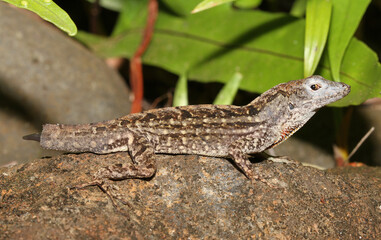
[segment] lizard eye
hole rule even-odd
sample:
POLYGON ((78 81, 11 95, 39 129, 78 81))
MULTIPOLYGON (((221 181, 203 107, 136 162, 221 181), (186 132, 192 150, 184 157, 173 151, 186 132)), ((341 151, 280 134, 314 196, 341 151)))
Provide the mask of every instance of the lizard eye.
POLYGON ((295 108, 293 104, 291 103, 289 103, 289 109, 291 110, 295 108))
POLYGON ((313 84, 309 87, 314 91, 315 91, 321 88, 321 85, 317 84, 313 84))

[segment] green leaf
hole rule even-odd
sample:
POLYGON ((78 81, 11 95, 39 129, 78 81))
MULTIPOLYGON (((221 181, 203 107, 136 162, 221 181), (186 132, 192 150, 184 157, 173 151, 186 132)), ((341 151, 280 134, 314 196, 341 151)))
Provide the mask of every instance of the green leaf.
POLYGON ((294 16, 295 17, 300 17, 304 16, 306 9, 306 1, 308 0, 295 0, 290 11, 290 15, 294 16))
POLYGON ((262 2, 262 0, 236 0, 234 4, 234 6, 242 9, 252 9, 258 7, 262 2))
POLYGON ((328 33, 329 29, 332 6, 331 0, 308 0, 306 10, 306 26, 305 39, 304 62, 304 77, 307 77, 313 75, 319 62, 326 43, 328 33))
POLYGON ((240 83, 243 77, 241 73, 237 72, 233 75, 233 76, 224 86, 218 94, 215 100, 214 100, 213 104, 220 105, 228 105, 232 104, 235 96, 239 88, 240 83))
POLYGON ((76 26, 67 13, 63 10, 51 0, 2 0, 21 8, 27 9, 34 12, 39 15, 43 19, 52 23, 62 30, 66 32, 71 36, 74 36, 77 32, 76 26))
MULTIPOLYGON (((334 106, 339 106, 356 105, 361 103, 367 99, 373 97, 381 97, 381 66, 378 60, 377 54, 369 49, 364 43, 354 38, 352 38, 344 55, 340 75, 341 81, 351 85, 351 93, 341 100, 331 105, 334 106)), ((322 58, 322 62, 317 71, 317 73, 329 79, 332 79, 332 73, 329 67, 330 60, 326 51, 322 58)))
POLYGON ((83 31, 79 30, 77 34, 73 37, 84 44, 93 45, 103 44, 103 43, 107 42, 107 38, 103 36, 100 36, 96 35, 83 31))
POLYGON ((327 45, 333 78, 336 81, 340 81, 340 69, 342 60, 346 49, 366 9, 370 2, 370 0, 334 0, 333 3, 333 9, 332 16, 331 25, 328 37, 328 41, 327 45))
POLYGON ((129 0, 124 3, 122 10, 115 27, 113 30, 112 36, 113 36, 117 35, 130 28, 137 25, 143 26, 146 24, 148 0, 141 0, 137 1, 131 0, 129 0))
POLYGON ((183 75, 182 73, 176 85, 175 91, 174 93, 173 106, 184 106, 188 105, 188 98, 187 79, 185 72, 183 75))
MULTIPOLYGON (((144 55, 142 60, 144 64, 157 66, 179 75, 186 72, 188 79, 196 80, 202 82, 216 82, 226 83, 237 70, 245 77, 241 80, 240 89, 260 93, 265 91, 279 83, 295 79, 303 78, 303 57, 305 20, 292 17, 279 13, 270 13, 259 11, 238 11, 231 8, 219 7, 185 17, 179 17, 164 11, 160 11, 155 27, 155 32, 151 43, 144 55)), ((378 96, 381 88, 381 68, 375 53, 359 40, 352 40, 344 56, 341 71, 341 80, 352 86, 352 93, 334 106, 342 106, 359 104, 368 98, 378 96)), ((120 25, 120 34, 107 40, 101 41, 90 46, 95 52, 104 57, 131 57, 140 41, 145 22, 139 16, 125 28, 120 25)), ((324 54, 315 73, 332 80, 329 64, 328 54, 324 54)))
MULTIPOLYGON (((125 2, 125 0, 100 0, 99 3, 99 5, 106 9, 114 11, 119 12, 121 11, 125 2)), ((86 0, 89 2, 93 3, 97 0, 86 0)))
POLYGON ((167 8, 171 11, 179 16, 187 16, 191 14, 191 12, 200 1, 201 0, 185 0, 187 1, 179 0, 161 0, 160 2, 167 8))
POLYGON ((204 0, 198 4, 192 11, 192 13, 195 13, 203 11, 207 9, 215 7, 219 5, 224 4, 226 3, 236 1, 234 0, 204 0))

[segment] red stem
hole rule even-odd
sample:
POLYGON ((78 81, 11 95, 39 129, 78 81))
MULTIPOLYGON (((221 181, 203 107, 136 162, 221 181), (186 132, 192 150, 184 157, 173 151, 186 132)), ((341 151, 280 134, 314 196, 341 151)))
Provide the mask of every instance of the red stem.
POLYGON ((145 26, 143 38, 141 43, 130 62, 130 82, 132 90, 134 94, 134 100, 132 104, 131 113, 141 112, 142 108, 143 91, 143 75, 142 70, 141 57, 144 53, 148 46, 151 40, 153 33, 154 29, 154 25, 158 14, 158 5, 157 0, 150 0, 148 4, 148 16, 146 26, 145 26))

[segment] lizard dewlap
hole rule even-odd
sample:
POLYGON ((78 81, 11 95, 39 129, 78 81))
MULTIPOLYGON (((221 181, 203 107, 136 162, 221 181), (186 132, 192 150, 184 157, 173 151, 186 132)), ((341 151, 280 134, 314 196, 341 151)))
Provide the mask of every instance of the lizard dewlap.
POLYGON ((350 91, 350 86, 346 84, 327 80, 320 76, 312 76, 307 78, 280 84, 270 89, 245 106, 221 105, 200 105, 155 109, 140 113, 132 114, 113 120, 97 123, 72 125, 58 124, 45 124, 40 135, 31 135, 25 139, 39 140, 42 147, 52 149, 73 152, 92 152, 102 154, 125 151, 130 155, 136 165, 123 167, 113 166, 108 167, 97 177, 111 179, 144 178, 152 176, 156 170, 155 163, 155 153, 184 154, 192 154, 233 158, 232 159, 248 178, 255 178, 247 155, 264 151, 282 142, 306 123, 316 112, 319 108, 345 97, 350 91))

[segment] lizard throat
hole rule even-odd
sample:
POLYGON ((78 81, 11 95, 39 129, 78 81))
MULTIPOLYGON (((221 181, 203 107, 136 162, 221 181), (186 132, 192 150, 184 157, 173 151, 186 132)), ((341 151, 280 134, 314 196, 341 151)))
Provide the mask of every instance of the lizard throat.
POLYGON ((278 145, 286 140, 296 132, 302 125, 297 125, 299 126, 295 126, 283 129, 281 132, 281 136, 269 147, 267 149, 273 148, 274 147, 278 145))

